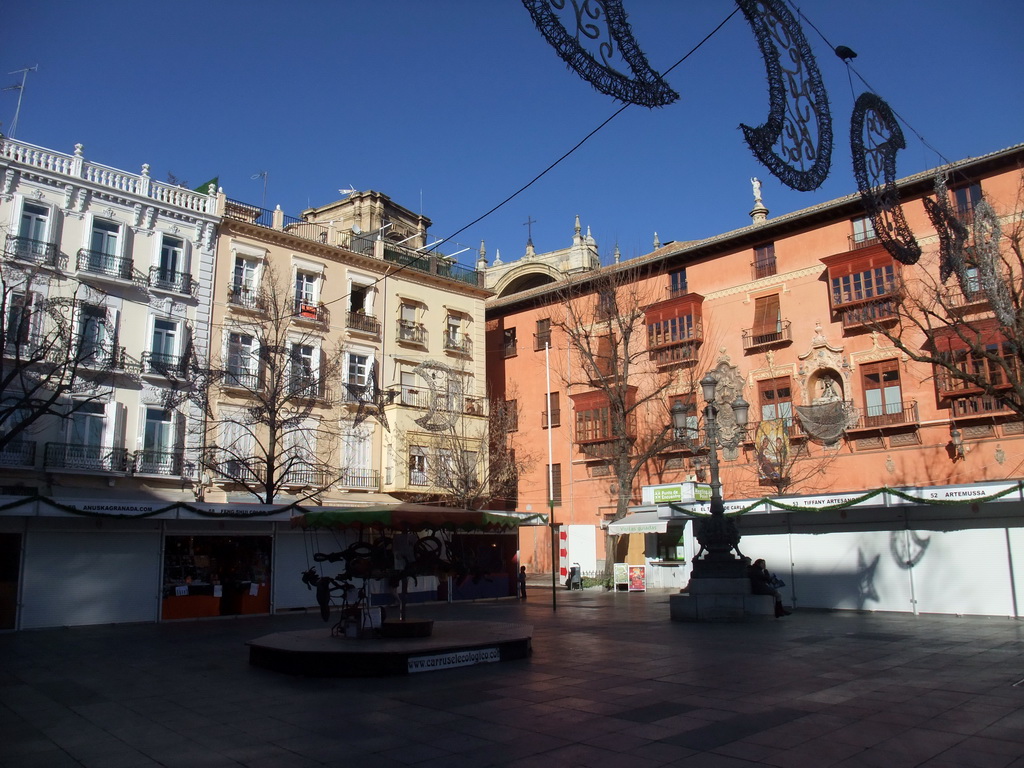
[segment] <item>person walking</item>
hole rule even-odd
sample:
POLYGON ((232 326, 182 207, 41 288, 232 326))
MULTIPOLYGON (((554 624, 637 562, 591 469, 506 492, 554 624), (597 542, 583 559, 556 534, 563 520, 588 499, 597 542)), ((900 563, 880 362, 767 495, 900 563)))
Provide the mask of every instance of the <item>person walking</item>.
POLYGON ((519 599, 525 600, 527 596, 526 593, 526 566, 521 566, 518 573, 518 595, 519 599))

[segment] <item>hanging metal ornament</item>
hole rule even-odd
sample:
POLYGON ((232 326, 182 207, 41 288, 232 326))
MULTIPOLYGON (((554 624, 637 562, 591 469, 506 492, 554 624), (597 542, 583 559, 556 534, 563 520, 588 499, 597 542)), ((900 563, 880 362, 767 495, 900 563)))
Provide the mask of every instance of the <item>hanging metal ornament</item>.
POLYGON ((896 177, 895 167, 896 153, 906 146, 903 134, 891 109, 886 102, 874 93, 866 92, 857 97, 851 119, 851 150, 855 177, 867 214, 871 218, 876 236, 894 259, 908 265, 916 263, 921 255, 921 248, 906 222, 895 181, 896 177))
POLYGON ((627 103, 650 107, 664 106, 677 100, 679 96, 650 65, 634 38, 620 0, 522 0, 538 29, 570 68, 600 92, 627 103), (572 23, 574 29, 571 33, 556 13, 561 11, 572 23), (614 66, 620 58, 632 73, 632 78, 614 66), (581 45, 581 37, 597 49, 598 58, 581 45))
POLYGON ((765 63, 769 85, 770 110, 767 122, 756 128, 740 124, 747 142, 757 158, 785 185, 800 192, 817 189, 827 177, 830 169, 833 138, 831 118, 826 90, 812 52, 799 24, 781 0, 736 0, 752 28, 765 63))
POLYGON ((1000 250, 1002 239, 1002 232, 999 217, 986 200, 982 200, 974 205, 972 222, 973 256, 973 265, 977 267, 980 287, 989 303, 996 318, 1003 327, 1016 329, 1018 322, 1018 314, 1014 305, 1014 299, 1007 282, 1008 278, 1000 250))
POLYGON ((456 375, 451 368, 442 363, 434 361, 427 361, 420 364, 413 369, 427 384, 429 391, 427 402, 428 413, 416 420, 417 424, 428 431, 435 432, 441 432, 453 427, 460 415, 452 408, 450 383, 456 375))
POLYGON ((956 274, 963 289, 965 281, 965 270, 964 249, 970 232, 955 213, 951 204, 944 175, 940 173, 936 177, 934 186, 935 198, 923 198, 923 204, 927 214, 936 230, 939 241, 940 263, 940 282, 945 283, 951 274, 956 274))
POLYGON ((385 406, 392 403, 396 395, 395 391, 383 390, 379 387, 377 362, 374 358, 367 376, 366 383, 362 385, 346 383, 346 387, 352 400, 358 403, 357 409, 353 422, 353 426, 357 426, 369 416, 375 417, 381 424, 385 430, 390 431, 385 412, 385 406))

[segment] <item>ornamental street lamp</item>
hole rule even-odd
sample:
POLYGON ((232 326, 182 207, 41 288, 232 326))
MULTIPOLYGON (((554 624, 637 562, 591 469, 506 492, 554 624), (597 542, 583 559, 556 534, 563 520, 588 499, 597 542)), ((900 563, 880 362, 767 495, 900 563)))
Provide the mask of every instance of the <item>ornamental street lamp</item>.
MULTIPOLYGON (((747 564, 738 548, 740 535, 733 520, 725 517, 718 457, 719 440, 718 409, 715 404, 715 396, 718 380, 709 371, 700 382, 706 404, 704 410, 706 441, 711 484, 710 515, 697 520, 695 536, 700 546, 700 551, 694 561, 692 574, 693 578, 745 578, 747 564), (739 558, 731 554, 734 548, 739 558)), ((730 405, 737 426, 741 428, 747 425, 749 405, 739 394, 730 405)), ((679 428, 684 408, 680 402, 672 407, 673 425, 679 428)))

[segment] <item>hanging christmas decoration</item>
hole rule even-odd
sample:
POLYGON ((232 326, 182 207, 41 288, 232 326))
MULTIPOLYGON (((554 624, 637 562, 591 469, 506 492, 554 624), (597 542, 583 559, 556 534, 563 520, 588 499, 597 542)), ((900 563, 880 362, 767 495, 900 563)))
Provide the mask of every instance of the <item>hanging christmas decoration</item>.
POLYGON ((600 92, 625 102, 651 108, 670 104, 680 97, 650 65, 634 38, 620 0, 522 0, 541 33, 568 66, 600 92), (629 67, 632 77, 615 68, 619 58, 629 67), (598 53, 597 57, 581 45, 581 39, 590 43, 598 53), (568 19, 574 29, 570 32, 559 17, 558 12, 568 19))
POLYGON ((370 416, 375 417, 381 424, 385 430, 390 431, 384 407, 394 401, 396 393, 390 390, 383 390, 379 387, 377 362, 374 358, 364 384, 358 384, 346 383, 345 385, 351 400, 358 404, 356 413, 353 420, 353 427, 357 426, 370 416))
POLYGON ((459 417, 456 399, 461 400, 461 382, 449 366, 435 361, 425 361, 414 368, 413 372, 420 376, 427 384, 429 391, 427 402, 427 414, 417 419, 416 424, 431 432, 442 432, 452 427, 459 417))
POLYGON ((867 214, 871 218, 876 236, 894 259, 908 265, 916 263, 921 255, 921 249, 905 220, 896 185, 895 159, 898 151, 905 148, 905 139, 893 112, 886 102, 874 93, 864 92, 856 101, 851 119, 851 150, 855 177, 867 214))
POLYGON ((756 128, 740 124, 747 142, 757 158, 783 183, 795 190, 808 191, 818 188, 827 177, 830 169, 833 135, 827 94, 813 54, 799 24, 781 0, 736 0, 752 28, 767 69, 770 106, 768 121, 756 128))
POLYGON ((927 214, 936 230, 939 240, 940 266, 940 281, 945 284, 950 275, 956 274, 963 288, 965 273, 964 248, 970 233, 953 210, 947 188, 944 174, 937 174, 934 185, 935 198, 923 198, 923 204, 927 214))

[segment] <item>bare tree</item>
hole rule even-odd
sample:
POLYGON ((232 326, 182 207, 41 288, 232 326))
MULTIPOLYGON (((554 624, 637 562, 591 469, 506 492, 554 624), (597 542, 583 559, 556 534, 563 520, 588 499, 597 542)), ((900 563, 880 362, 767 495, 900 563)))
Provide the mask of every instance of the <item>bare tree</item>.
POLYGON ((915 269, 903 267, 892 290, 897 299, 876 315, 870 326, 912 360, 934 367, 939 397, 961 410, 963 415, 1006 409, 1024 418, 1024 284, 1024 172, 1019 178, 1016 198, 1010 210, 996 210, 977 186, 964 188, 951 196, 942 177, 937 179, 935 196, 925 200, 926 209, 938 232, 938 248, 924 256, 915 269))
POLYGON ((102 307, 102 294, 79 283, 74 294, 48 298, 53 281, 52 273, 41 266, 58 267, 58 255, 50 246, 23 238, 8 238, 8 250, 0 267, 0 452, 24 450, 26 436, 43 429, 50 417, 65 419, 110 390, 112 371, 131 367, 131 363, 104 329, 104 315, 89 315, 85 310, 90 307, 102 307))
MULTIPOLYGON (((562 374, 563 382, 576 393, 573 398, 587 398, 576 403, 576 441, 585 455, 605 461, 614 480, 615 508, 613 519, 623 518, 632 502, 634 485, 650 461, 681 441, 673 427, 669 398, 680 386, 678 372, 657 363, 648 345, 646 308, 658 299, 651 285, 655 273, 642 268, 625 266, 566 282, 559 292, 561 314, 551 322, 565 333, 573 362, 562 374)), ((612 537, 608 537, 606 562, 609 569, 614 561, 612 537)))
POLYGON ((327 328, 326 307, 297 304, 288 284, 271 268, 267 269, 259 289, 237 286, 230 300, 237 306, 223 326, 222 349, 212 357, 213 372, 200 396, 207 414, 205 446, 200 464, 215 476, 257 497, 262 503, 271 504, 285 493, 302 498, 313 498, 341 478, 337 450, 342 429, 338 406, 346 400, 368 406, 374 401, 373 381, 343 389, 330 387, 330 382, 341 382, 343 348, 329 348, 317 330, 327 328))

